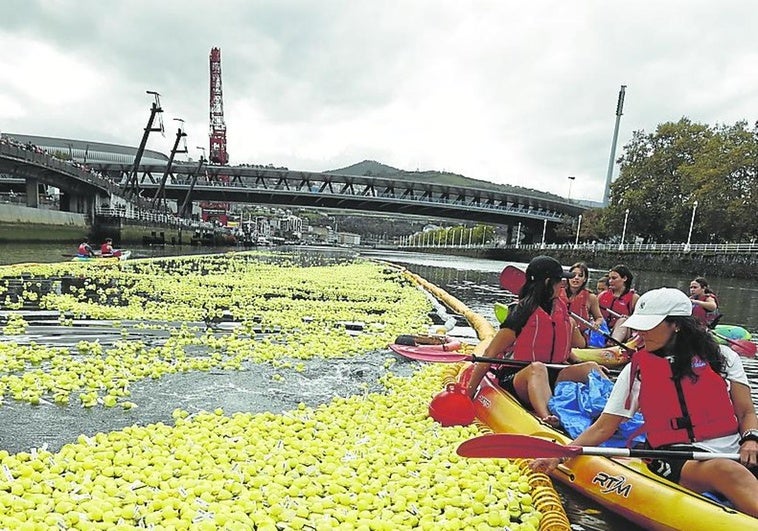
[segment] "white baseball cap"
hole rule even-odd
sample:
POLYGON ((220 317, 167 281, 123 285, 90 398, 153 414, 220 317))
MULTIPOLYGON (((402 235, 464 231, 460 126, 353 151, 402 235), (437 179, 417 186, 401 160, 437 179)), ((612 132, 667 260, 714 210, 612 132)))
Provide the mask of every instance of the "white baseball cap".
POLYGON ((646 292, 638 300, 633 313, 623 324, 628 328, 645 331, 653 328, 659 324, 668 316, 692 316, 692 301, 681 291, 677 289, 664 287, 646 292))

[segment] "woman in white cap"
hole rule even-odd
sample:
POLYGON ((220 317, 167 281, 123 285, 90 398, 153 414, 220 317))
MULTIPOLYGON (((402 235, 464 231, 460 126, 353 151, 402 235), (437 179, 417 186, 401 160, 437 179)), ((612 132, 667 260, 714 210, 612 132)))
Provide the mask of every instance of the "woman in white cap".
MULTIPOLYGON (((691 300, 682 292, 671 288, 662 288, 646 292, 639 300, 633 314, 626 322, 626 326, 637 331, 644 341, 644 349, 634 354, 632 363, 622 370, 604 410, 595 423, 573 441, 574 445, 596 446, 611 437, 621 422, 628 420, 639 408, 646 420, 643 428, 650 448, 674 448, 713 452, 740 453, 740 462, 720 458, 702 461, 654 459, 647 465, 654 473, 698 492, 717 492, 729 499, 738 510, 758 518, 758 481, 752 471, 758 462, 758 421, 751 398, 750 386, 738 355, 726 346, 719 347, 693 317, 691 300)), ((535 470, 549 472, 559 464, 559 459, 535 459, 530 466, 535 470)))
MULTIPOLYGON (((526 270, 526 282, 521 290, 516 308, 510 313, 484 352, 484 356, 502 358, 508 352, 514 360, 532 362, 525 368, 514 367, 503 364, 498 370, 498 379, 501 386, 533 410, 538 417, 552 426, 559 426, 559 419, 549 412, 548 403, 555 385, 559 380, 587 382, 589 372, 596 368, 605 377, 599 365, 594 362, 579 363, 560 370, 548 370, 544 363, 563 363, 578 361, 571 352, 572 346, 585 346, 584 337, 569 314, 566 304, 560 297, 563 279, 574 277, 574 273, 565 271, 557 260, 548 256, 538 256, 531 261, 526 270)), ((492 366, 487 363, 478 363, 473 370, 467 386, 467 393, 473 398, 483 377, 492 366)))

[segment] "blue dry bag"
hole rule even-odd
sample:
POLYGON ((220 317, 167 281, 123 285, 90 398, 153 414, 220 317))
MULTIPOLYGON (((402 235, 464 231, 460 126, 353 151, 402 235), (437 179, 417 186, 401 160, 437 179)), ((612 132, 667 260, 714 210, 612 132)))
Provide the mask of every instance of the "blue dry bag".
POLYGON ((587 347, 600 348, 605 347, 607 341, 607 337, 610 333, 609 329, 605 320, 603 320, 600 326, 600 331, 589 329, 589 335, 587 341, 587 347), (606 336, 603 333, 607 334, 606 336))

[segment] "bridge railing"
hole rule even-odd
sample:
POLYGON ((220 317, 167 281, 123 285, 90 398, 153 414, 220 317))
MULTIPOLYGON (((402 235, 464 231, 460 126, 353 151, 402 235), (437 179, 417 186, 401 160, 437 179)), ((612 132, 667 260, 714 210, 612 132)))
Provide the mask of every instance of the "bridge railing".
POLYGON ((428 244, 403 244, 402 247, 457 248, 464 247, 480 247, 506 249, 517 249, 538 251, 557 250, 578 250, 605 251, 627 253, 642 253, 661 254, 684 253, 741 254, 758 253, 758 242, 742 243, 696 244, 677 243, 655 244, 618 244, 582 243, 576 245, 571 243, 557 244, 494 244, 490 242, 486 244, 462 244, 433 242, 428 244))
MULTIPOLYGON (((493 211, 516 214, 541 220, 546 219, 557 222, 561 221, 565 217, 559 212, 531 208, 521 205, 494 204, 485 202, 479 203, 454 200, 434 196, 421 198, 413 197, 400 197, 388 193, 366 196, 359 192, 327 192, 329 196, 343 197, 349 199, 361 198, 366 199, 391 199, 402 202, 406 201, 410 204, 436 204, 473 209, 493 211)), ((306 193, 311 194, 320 192, 306 191, 297 191, 289 189, 273 189, 249 180, 246 184, 212 181, 208 182, 200 181, 195 187, 196 191, 222 186, 230 192, 236 192, 243 193, 249 190, 261 190, 271 193, 289 194, 296 193, 306 193)), ((186 188, 187 183, 175 182, 168 186, 186 188)))
POLYGON ((40 167, 50 168, 60 173, 67 174, 98 188, 113 193, 121 193, 118 185, 110 179, 79 164, 74 162, 60 160, 48 153, 35 146, 27 146, 19 145, 15 142, 3 141, 0 145, 0 153, 9 157, 22 160, 40 167))
POLYGON ((152 211, 129 209, 121 207, 97 207, 95 210, 95 215, 102 216, 112 217, 147 223, 151 223, 178 227, 190 229, 209 229, 214 227, 213 223, 204 222, 183 218, 179 218, 170 214, 152 211))

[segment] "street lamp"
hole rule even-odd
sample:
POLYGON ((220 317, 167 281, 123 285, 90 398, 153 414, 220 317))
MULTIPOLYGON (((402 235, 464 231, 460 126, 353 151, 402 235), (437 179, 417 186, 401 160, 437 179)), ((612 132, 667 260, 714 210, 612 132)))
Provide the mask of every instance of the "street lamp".
POLYGON ((578 247, 578 243, 580 231, 582 220, 582 216, 581 213, 578 217, 578 222, 576 234, 575 244, 574 248, 578 247))
POLYGON ((697 199, 693 204, 692 214, 691 219, 687 240, 684 250, 684 252, 690 252, 690 247, 691 237, 693 229, 696 210, 698 205, 697 199))
POLYGON ((574 176, 568 176, 569 181, 568 196, 567 198, 570 202, 571 198, 571 192, 573 181, 577 178, 574 176))
POLYGON ((624 222, 621 241, 619 248, 619 250, 623 250, 626 231, 629 213, 629 209, 626 209, 625 212, 624 222))
POLYGON ((521 223, 521 222, 518 223, 518 224, 516 240, 515 244, 516 248, 518 248, 520 244, 521 223))
POLYGON ((545 247, 545 239, 547 223, 547 219, 544 220, 542 236, 541 247, 539 248, 544 249, 545 247))

